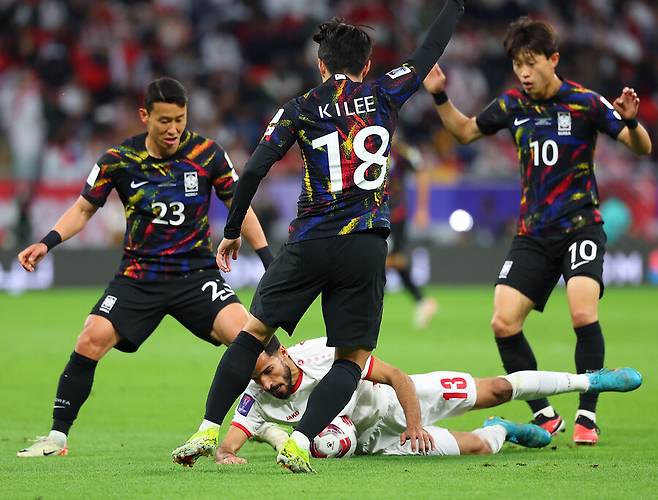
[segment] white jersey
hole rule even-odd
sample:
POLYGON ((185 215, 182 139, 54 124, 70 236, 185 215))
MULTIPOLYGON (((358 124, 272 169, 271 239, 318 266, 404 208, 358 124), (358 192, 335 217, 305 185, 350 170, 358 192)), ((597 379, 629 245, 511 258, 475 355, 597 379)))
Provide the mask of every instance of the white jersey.
MULTIPOLYGON (((295 427, 303 415, 311 392, 330 369, 334 361, 334 347, 326 347, 326 337, 303 342, 287 349, 289 356, 300 370, 300 375, 288 399, 280 399, 271 395, 253 380, 244 392, 236 409, 232 423, 251 438, 266 421, 295 427)), ((358 454, 383 453, 392 446, 406 428, 404 413, 392 387, 368 381, 375 358, 369 356, 357 388, 350 401, 338 415, 348 415, 355 425, 358 437, 357 450, 358 454)), ((459 415, 469 410, 475 402, 475 383, 470 375, 456 372, 435 372, 428 374, 411 376, 416 388, 421 406, 422 425, 429 425, 441 419, 459 415)))

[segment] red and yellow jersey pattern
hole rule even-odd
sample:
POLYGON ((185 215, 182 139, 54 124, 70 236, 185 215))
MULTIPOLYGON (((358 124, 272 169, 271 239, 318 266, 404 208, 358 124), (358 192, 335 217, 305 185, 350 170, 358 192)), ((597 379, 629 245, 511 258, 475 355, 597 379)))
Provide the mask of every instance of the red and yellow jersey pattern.
POLYGON ((517 146, 521 177, 521 196, 518 235, 546 236, 567 233, 588 225, 603 223, 599 210, 599 196, 595 176, 594 154, 598 132, 602 132, 615 139, 626 125, 610 102, 600 95, 574 82, 564 80, 555 96, 545 100, 534 100, 521 90, 512 88, 496 99, 476 118, 479 129, 485 134, 492 134, 504 128, 509 130, 517 146))
POLYGON ((387 232, 390 226, 387 190, 389 153, 400 107, 419 87, 421 83, 413 67, 404 65, 369 83, 356 82, 341 74, 334 74, 321 85, 290 101, 275 114, 260 143, 272 148, 281 156, 296 142, 300 145, 303 164, 303 173, 297 213, 289 228, 289 241, 293 242, 302 240, 347 234, 377 228, 387 232))
POLYGON ((151 157, 145 147, 146 133, 129 138, 120 145, 107 150, 93 167, 82 191, 82 196, 95 206, 103 206, 112 189, 116 190, 124 206, 126 221, 126 230, 124 238, 124 253, 118 274, 137 279, 166 279, 183 275, 196 270, 216 267, 211 244, 208 213, 212 189, 222 201, 231 200, 237 176, 225 151, 214 142, 190 131, 184 131, 177 153, 165 159, 151 157))

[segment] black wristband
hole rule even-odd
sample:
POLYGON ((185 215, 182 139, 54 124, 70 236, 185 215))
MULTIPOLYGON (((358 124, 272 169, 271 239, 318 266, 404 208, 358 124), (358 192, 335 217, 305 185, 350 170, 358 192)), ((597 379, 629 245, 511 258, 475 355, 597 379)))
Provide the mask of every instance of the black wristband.
POLYGON ((51 230, 40 242, 46 245, 49 251, 56 246, 62 242, 62 238, 60 234, 55 230, 51 230))
POLYGON ((629 129, 635 129, 638 127, 639 123, 637 119, 635 118, 631 118, 633 119, 628 119, 624 120, 624 122, 629 129))
POLYGON ((441 92, 434 94, 432 94, 432 96, 436 105, 439 106, 447 102, 449 98, 448 97, 445 91, 441 91, 441 92))
POLYGON ((258 255, 261 260, 265 270, 267 270, 269 266, 274 259, 274 257, 268 246, 266 246, 259 249, 255 250, 256 254, 258 255))

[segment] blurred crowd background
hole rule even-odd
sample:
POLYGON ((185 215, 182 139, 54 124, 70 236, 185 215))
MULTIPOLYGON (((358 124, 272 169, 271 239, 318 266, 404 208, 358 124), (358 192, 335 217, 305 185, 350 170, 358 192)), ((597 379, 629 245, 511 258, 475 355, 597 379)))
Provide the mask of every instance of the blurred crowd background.
MULTIPOLYGON (((106 148, 144 130, 136 115, 147 83, 158 76, 170 75, 182 81, 190 93, 189 127, 221 143, 239 170, 262 135, 266 123, 282 103, 319 83, 315 45, 310 39, 319 23, 336 15, 371 27, 376 42, 371 75, 389 71, 410 55, 442 3, 435 0, 150 0, 0 0, 0 247, 13 247, 42 236, 76 197, 91 167, 106 148)), ((652 0, 468 0, 468 11, 441 62, 448 76, 448 94, 463 112, 474 115, 515 80, 501 42, 507 23, 525 14, 549 20, 560 33, 560 74, 614 99, 625 86, 633 86, 641 97, 640 120, 648 128, 655 144, 652 157, 638 159, 613 141, 600 137, 597 148, 598 178, 610 224, 605 229, 639 238, 655 242, 658 232, 657 184, 658 138, 658 2, 652 0)), ((399 131, 404 140, 417 148, 432 176, 431 226, 427 231, 441 235, 453 210, 467 208, 474 216, 473 231, 486 235, 480 241, 506 240, 513 231, 518 201, 518 169, 516 152, 506 131, 468 146, 458 146, 442 128, 429 96, 421 90, 403 110, 399 131)), ((256 206, 270 232, 282 233, 293 213, 301 168, 298 154, 294 151, 273 168, 256 206)), ((119 243, 124 228, 121 206, 115 200, 78 243, 99 246, 119 243)), ((409 190, 413 201, 413 179, 409 179, 409 190)))

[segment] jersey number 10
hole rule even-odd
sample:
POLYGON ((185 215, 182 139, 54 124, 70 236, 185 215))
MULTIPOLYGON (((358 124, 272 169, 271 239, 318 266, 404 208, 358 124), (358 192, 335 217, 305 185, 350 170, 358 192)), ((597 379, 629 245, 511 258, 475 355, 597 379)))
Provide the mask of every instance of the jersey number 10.
POLYGON ((539 166, 542 164, 545 166, 552 166, 556 164, 558 160, 558 146, 556 141, 550 139, 543 142, 540 148, 540 143, 537 141, 531 141, 529 144, 532 149, 534 166, 539 166))
MULTIPOLYGON (((363 190, 375 190, 383 184, 385 177, 388 157, 383 155, 389 144, 390 134, 386 128, 379 126, 368 126, 359 131, 353 139, 353 150, 357 157, 363 161, 354 171, 354 184, 363 190), (372 153, 365 148, 365 142, 368 137, 373 135, 380 137, 381 143, 376 152, 372 153), (375 164, 382 166, 378 177, 373 180, 366 180, 365 175, 368 168, 375 164)), ((328 134, 312 140, 312 148, 317 149, 326 146, 328 158, 330 181, 330 192, 339 194, 343 189, 343 177, 340 152, 339 136, 338 131, 328 134)))

